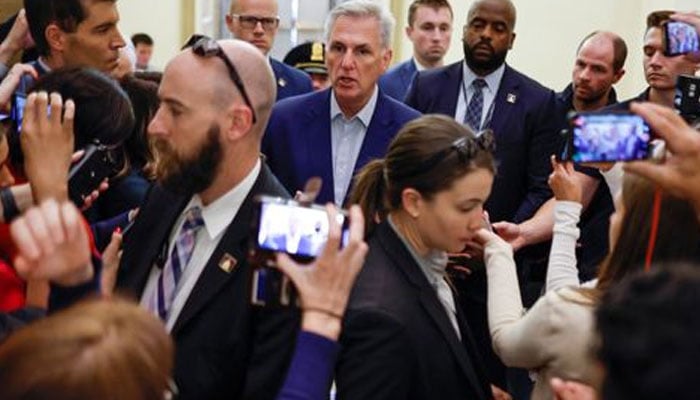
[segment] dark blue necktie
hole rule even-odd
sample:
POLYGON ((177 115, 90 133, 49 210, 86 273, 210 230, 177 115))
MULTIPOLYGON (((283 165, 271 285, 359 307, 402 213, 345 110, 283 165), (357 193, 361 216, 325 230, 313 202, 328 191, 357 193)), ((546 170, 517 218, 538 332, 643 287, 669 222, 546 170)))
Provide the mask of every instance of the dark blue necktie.
POLYGON ((472 82, 471 87, 475 90, 468 104, 464 119, 464 123, 470 127, 476 132, 480 131, 482 117, 482 113, 484 101, 483 96, 483 90, 487 85, 484 79, 478 78, 472 82))

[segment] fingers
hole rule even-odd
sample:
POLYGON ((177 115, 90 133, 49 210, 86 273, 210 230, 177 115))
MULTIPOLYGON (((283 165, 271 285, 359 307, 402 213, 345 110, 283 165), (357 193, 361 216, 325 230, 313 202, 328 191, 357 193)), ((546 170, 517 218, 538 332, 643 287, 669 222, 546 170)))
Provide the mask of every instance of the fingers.
POLYGON ((83 240, 87 241, 87 234, 85 230, 86 229, 82 222, 82 218, 80 213, 73 203, 66 201, 60 205, 61 209, 61 215, 63 224, 66 234, 66 242, 71 242, 75 240, 83 240))
POLYGON ((74 137, 74 128, 75 108, 75 104, 72 99, 68 99, 65 104, 63 108, 63 128, 64 134, 72 140, 74 137))
POLYGON ((71 163, 75 163, 81 159, 84 155, 85 154, 85 150, 83 149, 81 149, 74 152, 71 157, 71 163))
POLYGON ((329 227, 327 240, 319 258, 331 263, 340 246, 341 238, 342 234, 341 229, 342 229, 337 217, 338 213, 334 205, 329 203, 326 206, 328 217, 329 227))
POLYGON ((297 287, 301 284, 300 279, 301 268, 308 268, 300 266, 290 258, 287 254, 283 253, 276 253, 276 267, 281 270, 284 274, 288 276, 297 287))
POLYGON ((692 131, 683 120, 672 108, 665 107, 650 103, 632 103, 630 106, 631 111, 641 116, 658 136, 666 140, 666 146, 671 152, 681 154, 688 148, 693 148, 697 139, 697 133, 692 134, 688 134, 688 130, 692 131))

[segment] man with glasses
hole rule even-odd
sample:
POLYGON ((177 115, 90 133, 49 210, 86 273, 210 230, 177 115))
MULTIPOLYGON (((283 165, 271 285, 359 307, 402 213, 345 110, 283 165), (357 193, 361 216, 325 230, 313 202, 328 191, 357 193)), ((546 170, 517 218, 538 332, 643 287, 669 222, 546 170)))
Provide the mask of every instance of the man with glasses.
POLYGON ((311 80, 306 74, 279 61, 274 59, 269 56, 279 24, 278 7, 277 0, 232 0, 229 13, 226 17, 226 23, 229 30, 235 38, 248 42, 255 46, 267 57, 274 72, 277 88, 277 100, 305 93, 312 92, 311 80))
POLYGON ((355 0, 341 3, 332 10, 325 23, 326 61, 331 82, 330 89, 282 101, 275 105, 263 142, 263 150, 273 172, 290 191, 301 190, 310 177, 322 177, 323 184, 317 199, 318 203, 333 202, 340 207, 349 195, 353 175, 372 159, 384 156, 390 142, 405 123, 418 117, 419 113, 384 94, 376 83, 391 61, 390 37, 395 20, 385 8, 369 0, 355 0))
POLYGON ((276 91, 272 72, 267 61, 254 46, 238 40, 215 41, 200 37, 166 66, 159 90, 160 106, 147 130, 159 155, 156 171, 157 183, 149 193, 132 228, 126 236, 116 288, 134 293, 142 305, 161 318, 176 344, 174 378, 180 393, 179 399, 245 398, 272 399, 281 386, 291 354, 298 325, 298 311, 289 309, 255 309, 249 302, 252 268, 246 259, 255 198, 261 194, 290 197, 260 157, 260 142, 274 102, 276 91))

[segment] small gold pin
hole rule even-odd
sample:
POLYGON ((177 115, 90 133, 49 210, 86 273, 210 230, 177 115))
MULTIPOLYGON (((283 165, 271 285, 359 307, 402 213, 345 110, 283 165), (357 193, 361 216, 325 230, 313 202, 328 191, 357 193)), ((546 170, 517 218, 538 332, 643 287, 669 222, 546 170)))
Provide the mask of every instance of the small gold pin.
POLYGON ((225 253, 220 260, 218 265, 220 269, 227 273, 230 273, 236 268, 237 264, 237 259, 229 254, 225 253))
POLYGON ((281 87, 285 87, 287 85, 287 81, 283 78, 279 78, 281 79, 278 79, 278 85, 281 87))
POLYGON ((511 93, 510 93, 508 94, 507 95, 507 102, 511 104, 515 104, 517 99, 517 97, 515 94, 511 93))

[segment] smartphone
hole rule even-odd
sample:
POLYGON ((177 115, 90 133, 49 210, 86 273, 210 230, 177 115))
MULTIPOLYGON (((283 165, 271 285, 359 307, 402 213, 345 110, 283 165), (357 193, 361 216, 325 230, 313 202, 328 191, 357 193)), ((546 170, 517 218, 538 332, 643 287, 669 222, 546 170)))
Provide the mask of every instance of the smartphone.
POLYGON ((118 149, 111 149, 99 144, 90 144, 85 149, 85 153, 81 159, 75 164, 71 168, 69 172, 68 185, 69 198, 79 207, 83 205, 85 197, 89 196, 93 191, 98 189, 101 183, 106 179, 114 177, 123 167, 123 160, 119 155, 118 149))
POLYGON ((665 49, 664 53, 668 56, 675 56, 677 55, 700 51, 700 38, 694 26, 688 24, 683 22, 673 21, 669 21, 664 24, 663 32, 665 49))
POLYGON ((24 111, 26 103, 26 94, 17 92, 13 96, 11 106, 10 117, 13 123, 16 128, 16 133, 21 133, 24 111))
POLYGON ((593 112, 589 113, 576 113, 571 116, 569 122, 570 127, 566 145, 566 154, 562 155, 561 159, 581 163, 610 162, 646 159, 650 157, 651 151, 650 141, 651 135, 649 127, 640 116, 629 113, 608 113, 593 112))
MULTIPOLYGON (((280 252, 287 253, 293 259, 302 263, 313 261, 320 253, 327 242, 329 231, 328 215, 325 208, 317 205, 306 206, 292 200, 260 195, 256 200, 256 205, 250 238, 251 242, 249 254, 249 259, 254 267, 251 289, 251 303, 260 306, 292 306, 296 304, 296 292, 291 282, 282 272, 275 268, 267 268, 273 265, 275 253, 280 252)), ((338 222, 342 227, 341 247, 346 244, 349 236, 347 212, 340 210, 336 216, 338 222)))
POLYGON ((681 116, 689 122, 695 121, 696 119, 700 118, 700 77, 685 75, 680 75, 677 82, 675 104, 681 116))

